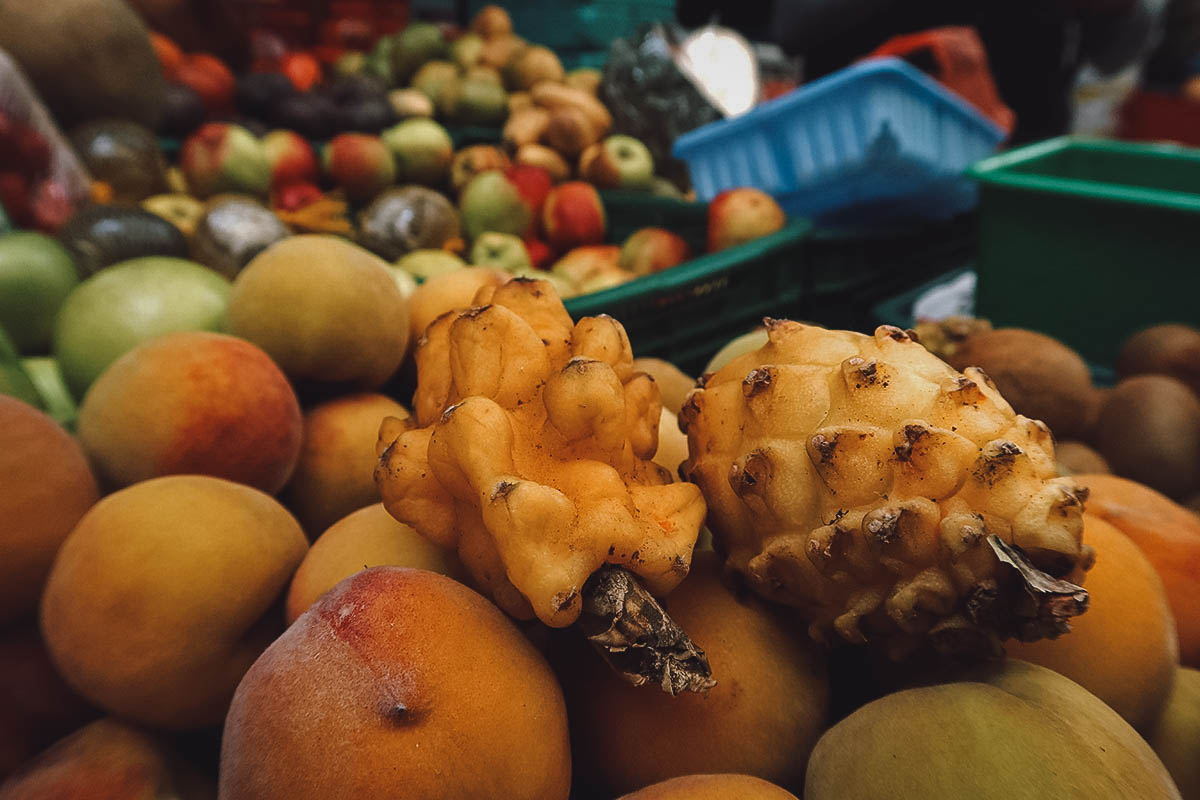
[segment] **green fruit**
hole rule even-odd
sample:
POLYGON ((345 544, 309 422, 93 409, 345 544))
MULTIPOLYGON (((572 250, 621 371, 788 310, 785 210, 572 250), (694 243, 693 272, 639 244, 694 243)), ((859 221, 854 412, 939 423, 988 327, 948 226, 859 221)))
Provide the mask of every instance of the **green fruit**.
POLYGON ((468 78, 448 87, 443 97, 443 108, 448 119, 455 123, 485 126, 498 126, 503 124, 508 116, 508 96, 503 87, 490 80, 483 78, 468 78))
POLYGON ((1181 666, 1177 668, 1173 689, 1162 717, 1148 734, 1147 739, 1171 774, 1185 800, 1200 800, 1200 670, 1181 666))
POLYGON ((340 76, 356 75, 364 72, 366 67, 367 58, 367 54, 359 51, 350 51, 345 53, 337 59, 333 66, 334 73, 340 76))
POLYGON ((1112 709, 1072 681, 1048 669, 1011 659, 1004 663, 968 674, 964 681, 901 691, 868 704, 823 734, 811 756, 805 782, 805 800, 1039 800, 1046 797, 1061 800, 1180 800, 1176 787, 1149 745, 1112 709))
POLYGON ((455 39, 450 48, 452 60, 464 71, 482 62, 485 43, 482 37, 474 33, 465 33, 455 39))
POLYGON ((194 262, 170 257, 144 257, 117 264, 102 271, 78 286, 62 306, 54 336, 54 352, 58 359, 67 385, 76 398, 82 398, 88 387, 114 360, 143 342, 171 332, 184 331, 222 331, 232 285, 225 277, 194 262))
POLYGON ((528 233, 533 221, 533 212, 516 187, 501 172, 493 170, 481 173, 473 178, 464 189, 459 198, 461 216, 469 238, 474 241, 487 232, 509 233, 520 237, 528 233))
POLYGON ((75 265, 68 251, 52 238, 34 232, 15 232, 0 235, 0 325, 10 336, 18 352, 29 354, 46 352, 53 334, 55 317, 61 305, 79 281, 75 265))
POLYGON ((395 85, 396 81, 392 64, 392 52, 395 47, 396 37, 382 37, 377 42, 375 46, 366 56, 363 63, 363 73, 378 78, 387 88, 395 85))
POLYGON ((437 104, 442 93, 447 88, 458 81, 458 67, 449 61, 435 60, 426 63, 419 68, 412 80, 412 87, 421 91, 433 102, 437 104))
POLYGON ((43 401, 33 382, 19 361, 15 348, 6 333, 0 328, 0 394, 14 397, 38 408, 45 408, 43 401))
POLYGON ((421 65, 431 60, 443 57, 446 53, 446 43, 440 28, 434 24, 417 22, 410 24, 398 34, 391 52, 391 62, 394 78, 397 83, 406 84, 421 65))
POLYGON ((35 357, 20 360, 22 366, 36 388, 42 402, 42 406, 55 421, 67 428, 73 428, 78 415, 78 407, 66 384, 57 360, 51 357, 35 357))
POLYGON ((444 128, 433 120, 422 118, 412 118, 382 132, 381 137, 395 158, 397 179, 401 182, 417 183, 433 187, 445 181, 454 153, 452 139, 444 128))
POLYGON ((396 262, 395 267, 408 273, 418 280, 426 280, 433 277, 466 268, 467 264, 457 256, 444 250, 430 250, 426 249, 410 252, 396 262))

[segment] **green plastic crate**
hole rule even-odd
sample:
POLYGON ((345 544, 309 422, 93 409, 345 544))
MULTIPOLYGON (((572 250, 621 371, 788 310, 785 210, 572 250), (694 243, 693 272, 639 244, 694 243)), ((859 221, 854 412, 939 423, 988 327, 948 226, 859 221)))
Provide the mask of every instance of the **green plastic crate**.
MULTIPOLYGON (((669 0, 541 0, 522 0, 521 2, 504 4, 512 18, 514 31, 527 40, 554 49, 565 62, 581 63, 580 55, 586 53, 606 53, 613 39, 631 36, 642 24, 675 19, 675 0, 669 0)), ((469 11, 472 16, 490 0, 472 0, 469 11)))
MULTIPOLYGON (((763 317, 794 314, 803 292, 803 249, 812 226, 807 220, 793 219, 780 232, 721 252, 702 254, 680 266, 606 290, 567 300, 566 307, 574 319, 606 313, 618 319, 626 329, 637 356, 652 356, 667 359, 689 373, 697 373, 721 346, 760 322, 763 317)), ((650 226, 667 228, 682 236, 697 253, 704 253, 707 205, 643 195, 606 193, 604 197, 608 217, 610 242, 618 244, 637 229, 650 226)))
POLYGON ((1061 339, 1093 364, 1111 366, 1124 339, 1141 328, 1164 322, 1200 323, 1200 268, 1200 150, 1181 147, 1084 140, 1065 137, 1036 144, 982 161, 969 171, 981 183, 978 312, 996 325, 1031 328, 1061 339))

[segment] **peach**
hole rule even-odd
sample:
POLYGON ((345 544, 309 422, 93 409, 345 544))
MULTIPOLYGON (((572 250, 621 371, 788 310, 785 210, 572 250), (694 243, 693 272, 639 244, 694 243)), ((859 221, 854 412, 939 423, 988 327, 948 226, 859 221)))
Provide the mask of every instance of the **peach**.
POLYGON ((1095 564, 1084 576, 1071 577, 1089 590, 1088 612, 1072 620, 1072 632, 1053 640, 1030 642, 1005 642, 1008 655, 1058 671, 1096 695, 1139 731, 1147 731, 1159 717, 1170 693, 1178 662, 1178 643, 1175 626, 1161 580, 1138 546, 1114 526, 1086 513, 1083 541, 1096 551, 1095 564))
POLYGON ((720 559, 712 552, 695 553, 688 578, 665 599, 666 610, 708 656, 716 686, 705 695, 687 693, 672 698, 655 685, 635 687, 621 681, 594 651, 579 645, 573 631, 562 637, 562 658, 554 658, 568 701, 577 756, 587 760, 579 769, 617 794, 674 777, 713 772, 743 773, 786 786, 801 784, 808 757, 827 721, 829 693, 824 656, 818 647, 798 636, 794 624, 751 596, 735 594, 720 583, 720 559))
POLYGON ((1134 541, 1154 566, 1165 588, 1175 619, 1179 637, 1181 662, 1187 666, 1200 667, 1200 517, 1149 487, 1116 475, 1076 475, 1076 480, 1089 488, 1090 494, 1086 504, 1088 512, 1117 527, 1134 541))
POLYGON ((35 625, 8 628, 0 637, 0 780, 58 739, 95 718, 99 713, 69 688, 55 669, 35 625))
POLYGON ((0 555, 0 626, 33 614, 57 549, 81 517, 99 498, 98 488, 79 443, 48 416, 35 408, 13 398, 0 394, 0 555))
POLYGON ((543 229, 550 244, 564 250, 583 245, 597 244, 603 241, 606 230, 606 219, 604 207, 596 190, 591 184, 580 181, 570 181, 559 185, 550 192, 543 205, 543 229))
POLYGON ((287 621, 289 625, 342 580, 364 569, 375 566, 403 566, 431 571, 461 580, 465 575, 454 553, 439 547, 423 537, 412 528, 394 519, 379 502, 350 514, 333 525, 316 540, 293 577, 286 601, 287 621))
POLYGON ((263 653, 239 685, 225 725, 221 756, 220 799, 237 800, 416 797, 426 800, 567 800, 570 781, 570 762, 565 710, 559 686, 541 655, 494 605, 456 581, 427 571, 378 566, 344 580, 301 617, 263 653))
POLYGON ((303 443, 294 473, 283 494, 284 501, 311 537, 315 537, 335 522, 352 512, 379 501, 379 491, 374 482, 375 448, 381 423, 385 417, 407 418, 410 413, 396 401, 378 393, 362 393, 342 397, 319 404, 305 413, 303 424, 303 443))
POLYGON ((0 796, 7 800, 180 800, 201 800, 212 796, 211 787, 203 777, 186 768, 159 743, 141 730, 114 719, 100 719, 80 729, 39 756, 0 788, 0 796))
POLYGON ((798 800, 794 795, 775 785, 749 775, 723 774, 706 774, 679 777, 652 785, 625 796, 619 800, 798 800))
POLYGON ((41 624, 47 648, 64 679, 84 697, 116 715, 154 726, 183 730, 220 723, 238 682, 282 625, 275 605, 308 548, 299 525, 275 499, 249 487, 207 476, 185 475, 146 480, 104 498, 87 513, 61 547, 43 594, 41 624))
POLYGON ((301 415, 297 398, 283 373, 261 349, 236 337, 204 332, 181 332, 150 340, 122 356, 99 377, 86 394, 80 410, 78 428, 81 441, 104 481, 118 488, 153 477, 172 474, 205 474, 239 482, 273 493, 282 488, 293 471, 301 446, 301 415))
POLYGON ((708 210, 708 252, 715 252, 777 232, 786 225, 786 216, 776 201, 769 195, 757 189, 744 187, 726 190, 720 193, 710 202, 708 210))

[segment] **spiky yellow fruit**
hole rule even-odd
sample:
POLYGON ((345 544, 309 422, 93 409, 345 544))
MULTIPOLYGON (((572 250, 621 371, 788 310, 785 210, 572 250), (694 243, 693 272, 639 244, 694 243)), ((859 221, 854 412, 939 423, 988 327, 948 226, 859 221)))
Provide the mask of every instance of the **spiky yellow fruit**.
POLYGON ((678 481, 651 460, 657 448, 661 403, 654 380, 633 369, 631 348, 623 326, 609 316, 589 317, 574 323, 547 281, 519 279, 479 290, 472 309, 445 314, 430 325, 416 349, 418 387, 414 398, 415 422, 388 421, 381 432, 382 452, 376 475, 387 511, 442 547, 454 548, 479 587, 514 617, 536 616, 549 625, 566 626, 578 619, 585 581, 604 564, 620 565, 641 578, 654 593, 667 593, 687 574, 693 548, 706 511, 698 487, 678 481))
POLYGON ((684 405, 679 422, 688 434, 690 456, 680 473, 701 487, 709 506, 709 525, 726 560, 764 597, 801 608, 815 638, 881 643, 899 657, 927 640, 941 650, 997 651, 999 638, 1056 636, 1067 629, 1066 619, 1087 605, 1084 591, 1056 578, 1089 561, 1091 552, 1081 544, 1084 491, 1067 478, 1056 478, 1052 436, 1042 423, 1016 415, 980 370, 957 373, 897 328, 881 327, 873 337, 768 319, 769 343, 707 377, 684 405))

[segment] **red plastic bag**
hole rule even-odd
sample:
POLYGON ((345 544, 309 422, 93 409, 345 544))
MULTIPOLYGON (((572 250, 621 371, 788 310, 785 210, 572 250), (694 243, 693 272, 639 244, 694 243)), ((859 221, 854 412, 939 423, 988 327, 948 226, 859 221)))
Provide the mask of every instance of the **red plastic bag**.
POLYGON ((972 104, 1010 135, 1017 121, 1015 114, 1001 99, 988 63, 985 47, 974 27, 944 27, 890 39, 867 57, 900 57, 920 67, 972 104))
POLYGON ((0 49, 0 204, 16 227, 33 228, 52 234, 73 215, 75 208, 89 198, 91 183, 89 176, 55 125, 50 115, 16 63, 6 52, 0 49))

